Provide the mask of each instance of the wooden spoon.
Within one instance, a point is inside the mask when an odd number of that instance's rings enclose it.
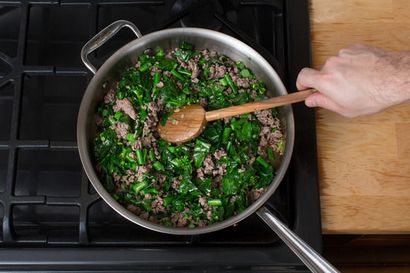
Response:
[[[202,106],[198,105],[188,105],[174,111],[174,113],[170,116],[168,118],[164,126],[160,124],[158,126],[158,131],[161,138],[171,143],[180,144],[191,140],[200,135],[205,128],[208,121],[212,121],[224,118],[266,109],[303,101],[310,95],[317,91],[314,89],[307,89],[307,90],[296,92],[282,96],[270,98],[269,99],[220,109],[206,112]]]

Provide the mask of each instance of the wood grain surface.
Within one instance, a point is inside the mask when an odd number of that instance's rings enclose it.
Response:
[[[395,107],[376,115],[352,119],[347,119],[322,109],[317,110],[317,141],[321,191],[322,225],[324,233],[358,233],[363,234],[410,233],[410,104]],[[339,49],[355,43],[363,43],[381,47],[390,50],[410,50],[410,0],[347,0],[343,1],[321,0],[311,0],[311,28],[314,67],[319,68],[329,56],[336,55]]]

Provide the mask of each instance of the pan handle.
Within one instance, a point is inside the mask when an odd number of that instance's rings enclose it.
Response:
[[[140,38],[142,35],[138,28],[131,22],[124,20],[119,20],[112,23],[98,33],[86,43],[83,47],[81,51],[81,58],[85,66],[94,74],[98,71],[91,63],[88,58],[89,54],[97,49],[101,46],[117,33],[121,29],[124,27],[127,27],[133,31],[137,38]]]
[[[327,261],[322,257],[312,248],[287,227],[265,207],[263,207],[257,211],[257,215],[261,218],[283,241],[299,258],[312,272],[317,273],[335,273],[340,272],[335,268]]]

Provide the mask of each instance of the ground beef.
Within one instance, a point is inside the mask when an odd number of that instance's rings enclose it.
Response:
[[[258,120],[263,126],[261,129],[259,136],[260,136],[260,140],[258,150],[259,154],[266,155],[266,148],[269,147],[276,151],[277,149],[276,145],[279,140],[283,138],[283,135],[280,126],[280,122],[279,118],[273,116],[271,110],[264,110],[260,111],[256,111],[255,114]]]
[[[133,213],[137,215],[140,214],[141,210],[139,207],[131,204],[127,206],[127,209]]]
[[[113,103],[115,99],[115,92],[113,88],[111,88],[106,94],[104,97],[104,103],[107,104]]]
[[[222,176],[226,173],[227,165],[225,164],[221,164],[223,165],[217,165],[217,167],[212,171],[212,175],[215,177],[219,176],[224,177]]]
[[[213,79],[215,74],[215,66],[211,66],[209,69],[208,79]]]
[[[220,189],[221,191],[222,187],[222,183],[223,175],[218,175],[214,177],[213,178],[212,183],[212,187],[218,189]]]
[[[192,72],[191,77],[192,81],[193,80],[197,79],[198,76],[200,71],[198,66],[197,61],[196,61],[192,59],[188,61],[188,69]]]
[[[112,107],[115,112],[122,111],[135,121],[136,117],[136,113],[134,108],[132,104],[127,98],[121,100],[119,99],[116,100],[116,104]]]
[[[258,189],[252,189],[247,193],[249,198],[251,201],[255,201],[260,198],[261,195],[266,192],[266,189],[264,188],[260,188]]]
[[[144,174],[149,172],[151,168],[152,167],[148,164],[149,165],[138,166],[136,175],[137,177],[141,177]]]
[[[176,190],[179,188],[181,181],[182,177],[177,177],[179,178],[175,178],[172,182],[171,187]]]
[[[176,80],[175,82],[178,88],[182,90],[183,89],[183,85],[180,81]]]
[[[172,51],[167,51],[166,56],[165,54],[165,58],[169,59],[173,59],[173,56],[175,52],[175,50],[170,50]]]
[[[151,77],[152,76],[154,76],[156,72],[162,73],[161,72],[163,71],[155,66],[152,66],[150,70]]]
[[[256,160],[254,156],[252,156],[247,162],[247,163],[250,167],[255,161]]]
[[[234,73],[232,71],[228,73],[230,74],[232,80],[235,82],[236,82],[236,81],[239,77],[239,75]]]
[[[214,171],[215,165],[212,159],[212,157],[211,155],[207,155],[201,167],[196,170],[197,174],[197,178],[201,179],[202,181],[206,176],[208,174],[212,174]]]
[[[210,206],[209,206],[206,198],[204,197],[199,197],[199,203],[204,210],[207,211],[210,209]]]
[[[153,146],[153,144],[158,140],[153,136],[154,135],[150,132],[147,136],[143,137],[142,142],[143,146],[149,148]]]
[[[208,79],[214,79],[223,78],[227,71],[227,70],[225,66],[221,66],[217,64],[216,65],[212,65],[209,69],[209,72]]]
[[[226,68],[227,67],[223,66],[216,65],[215,67],[215,71],[214,78],[220,78],[224,77],[224,76],[226,73]]]
[[[120,180],[121,182],[122,183],[126,185],[128,185],[135,182],[137,179],[138,178],[134,175],[124,175],[126,176],[122,176]]]
[[[131,147],[133,151],[135,151],[142,148],[142,142],[141,138],[138,138],[132,145],[131,143]]]
[[[156,213],[160,212],[164,212],[166,211],[163,203],[163,199],[161,197],[157,197],[151,204],[151,206],[154,212]]]
[[[216,160],[218,160],[227,155],[226,151],[222,148],[220,149],[215,151],[213,155],[214,156]]]
[[[185,217],[185,213],[180,212],[178,213],[173,213],[171,216],[171,221],[174,225],[175,226],[179,227],[183,227],[187,225],[187,218]]]
[[[232,204],[236,202],[237,198],[237,196],[231,196],[229,200],[230,203]]]
[[[214,170],[215,165],[213,161],[212,162],[212,158],[211,155],[207,155],[203,163],[203,167],[204,171],[205,174],[209,174],[212,173],[213,168]]]
[[[139,217],[145,220],[148,220],[149,216],[149,213],[148,212],[144,212],[140,214]]]
[[[152,197],[152,195],[148,193],[147,193],[145,194],[144,195],[144,199],[151,199]]]
[[[250,93],[250,97],[255,100],[257,98],[258,94],[255,90],[251,90]]]
[[[228,88],[227,89],[223,91],[223,93],[225,96],[229,96],[232,92],[232,90],[230,87]]]
[[[205,227],[208,223],[208,221],[204,220],[200,220],[197,222],[197,226],[200,227]]]
[[[154,136],[152,132],[156,132],[156,129],[158,121],[159,121],[158,114],[161,109],[161,103],[158,101],[154,102],[152,102],[148,104],[147,108],[149,111],[148,115],[143,125],[143,132],[141,142],[142,140],[142,145],[146,147],[152,147],[157,140]]]
[[[120,182],[121,176],[114,172],[112,175],[114,182]]]
[[[157,174],[157,176],[156,176],[158,179],[159,184],[161,184],[161,185],[165,182],[167,177],[166,176],[161,174]]]
[[[156,143],[152,143],[154,144],[152,145],[154,150],[154,153],[157,160],[158,158],[158,161],[161,157],[160,153],[158,149],[158,147]]]
[[[232,117],[225,117],[227,118],[223,118],[224,123],[227,124],[231,121]]]
[[[202,97],[199,99],[199,103],[202,107],[206,107],[208,104],[207,99]]]
[[[260,135],[260,140],[259,144],[258,151],[260,154],[265,155],[267,151],[265,151],[267,147],[271,147],[275,152],[277,149],[277,142],[281,139],[283,139],[283,135],[281,131],[280,130],[276,130],[272,133],[272,128],[266,126],[261,128]]]
[[[117,136],[117,138],[122,139],[126,139],[128,134],[129,126],[127,123],[122,122],[118,122],[114,124],[113,123],[112,127],[114,130]]]
[[[247,78],[239,78],[241,77],[237,78],[235,82],[238,87],[241,88],[249,88],[250,86],[250,80]]]
[[[205,60],[209,60],[210,56],[210,53],[208,49],[205,49],[201,51],[202,55],[203,56]]]
[[[177,57],[177,60],[181,67],[185,69],[189,68],[188,67],[188,64],[184,61],[180,59]]]
[[[261,137],[259,146],[261,146],[263,147],[268,145],[271,133],[271,128],[269,127],[262,127],[261,132],[260,130],[260,135]]]
[[[203,168],[200,168],[196,170],[197,174],[197,178],[201,179],[201,180],[205,179],[206,176],[203,170]]]
[[[158,224],[159,222],[156,216],[155,215],[151,215],[153,216],[150,216],[148,220],[151,222]]]
[[[152,102],[148,104],[148,109],[150,112],[148,118],[154,123],[158,122],[158,113],[161,109],[161,105],[160,101],[155,101],[157,102]]]
[[[207,211],[207,216],[208,220],[211,220],[212,218],[212,214],[213,214],[212,210],[208,210],[210,211]]]
[[[264,110],[256,111],[254,113],[256,116],[258,120],[262,125],[272,128],[280,128],[280,120],[277,118],[273,117],[272,112],[269,108],[268,110]]]

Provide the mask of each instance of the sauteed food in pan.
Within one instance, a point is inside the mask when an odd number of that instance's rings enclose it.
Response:
[[[158,137],[157,124],[166,122],[170,113],[185,105],[200,104],[207,110],[211,110],[250,102],[267,98],[265,85],[242,62],[233,60],[214,51],[194,49],[193,45],[183,42],[179,47],[165,52],[162,48],[148,49],[135,60],[135,65],[125,70],[115,86],[104,86],[107,92],[102,103],[98,106],[97,135],[94,141],[94,153],[100,178],[107,189],[117,201],[141,218],[170,227],[201,227],[226,219],[243,211],[264,192],[275,176],[275,166],[278,166],[285,147],[283,129],[275,109],[256,112],[209,123],[204,132],[196,139],[181,145],[170,144]]]

